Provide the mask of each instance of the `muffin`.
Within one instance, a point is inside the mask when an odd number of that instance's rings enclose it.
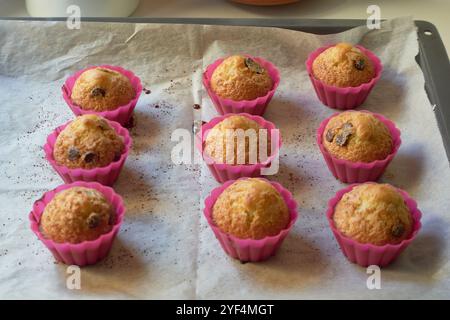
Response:
[[[227,57],[214,71],[211,78],[211,88],[219,97],[236,101],[249,100],[253,100],[259,97],[265,96],[273,87],[273,82],[267,70],[252,58],[239,55]]]
[[[366,112],[352,111],[346,111],[330,119],[326,126],[322,136],[322,142],[325,149],[334,157],[354,162],[370,162],[384,159],[391,153],[393,146],[393,140],[389,130],[384,123],[372,114]]]
[[[401,194],[395,188],[388,184],[367,183],[356,186],[350,191],[345,194],[337,204],[334,211],[333,220],[336,227],[342,234],[360,243],[368,243],[380,246],[387,244],[397,244],[409,237],[412,231],[413,225],[413,221],[411,213]]]
[[[124,139],[119,135],[115,131],[103,117],[93,114],[79,116],[67,126],[58,136],[55,143],[53,154],[55,160],[57,164],[73,169],[75,168],[90,169],[109,165],[111,162],[119,160],[124,150]]]
[[[82,109],[87,110],[91,110],[96,112],[100,112],[115,109],[120,106],[125,105],[135,98],[136,93],[129,78],[119,72],[109,69],[101,67],[91,69],[87,70],[81,74],[75,82],[72,90],[71,97],[72,101]]]
[[[241,239],[261,239],[268,236],[273,236],[279,234],[288,224],[290,219],[288,207],[280,193],[268,182],[259,178],[238,179],[224,190],[215,203],[212,210],[212,218],[215,225],[221,230],[226,233]]]
[[[313,76],[317,79],[328,85],[339,87],[356,87],[369,82],[375,77],[375,68],[372,61],[359,49],[347,43],[339,43],[322,52],[313,62],[312,69]]]
[[[97,239],[103,234],[108,233],[112,228],[115,218],[112,206],[101,192],[94,189],[83,187],[73,187],[57,193],[45,208],[41,218],[40,225],[41,230],[44,236],[58,243],[78,243]]]
[[[205,145],[205,152],[217,163],[225,163],[234,165],[241,164],[252,164],[262,161],[266,159],[260,159],[260,129],[266,130],[260,126],[257,122],[243,115],[233,115],[220,122],[211,129],[206,138]],[[245,163],[242,163],[244,158],[239,159],[238,154],[238,146],[239,146],[237,134],[238,129],[243,130],[247,135],[245,136]],[[266,155],[270,156],[270,133],[267,129],[267,149]],[[256,147],[250,144],[251,137],[256,137]],[[232,155],[227,152],[227,143],[230,150],[232,146],[234,151]],[[232,134],[235,133],[232,144],[227,142],[230,140],[230,134]]]

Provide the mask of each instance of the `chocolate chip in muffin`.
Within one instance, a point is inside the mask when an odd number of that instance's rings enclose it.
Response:
[[[405,231],[405,229],[403,225],[401,224],[397,224],[399,225],[394,226],[392,230],[392,235],[397,238],[402,236]]]
[[[71,161],[75,161],[80,158],[80,154],[79,150],[75,147],[71,147],[68,152],[68,159]]]
[[[87,221],[88,227],[91,229],[98,227],[98,226],[100,222],[100,217],[97,213],[93,212],[88,216]]]
[[[339,146],[345,146],[347,143],[350,137],[353,133],[353,125],[349,122],[347,122],[343,124],[341,132],[336,136],[335,143]]]
[[[356,69],[362,71],[365,67],[365,61],[362,59],[358,59],[354,61],[354,65]]]
[[[349,135],[343,133],[336,135],[335,143],[339,146],[345,146],[347,144]]]
[[[86,163],[90,163],[90,162],[94,161],[94,160],[96,156],[97,155],[93,152],[87,152],[84,156],[84,160]]]
[[[345,131],[352,131],[353,127],[352,123],[348,122],[347,122],[343,124],[342,129]]]
[[[245,60],[245,64],[247,68],[254,72],[258,74],[262,74],[264,71],[262,67],[256,62],[252,59],[250,58],[246,58]]]
[[[194,104],[193,107],[196,111],[197,110],[201,109],[201,106],[198,104]]]
[[[331,142],[332,142],[335,135],[334,130],[330,129],[329,129],[326,134],[325,139],[326,137],[326,141]]]
[[[91,97],[101,97],[99,96],[105,97],[106,93],[107,92],[103,89],[98,87],[96,88],[94,88],[91,92]]]

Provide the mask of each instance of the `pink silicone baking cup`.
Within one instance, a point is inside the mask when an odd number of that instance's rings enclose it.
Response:
[[[379,58],[369,50],[359,45],[356,45],[373,63],[375,70],[375,75],[372,80],[357,87],[347,87],[343,88],[329,85],[322,82],[314,77],[312,67],[314,61],[320,53],[333,46],[334,45],[328,45],[330,46],[321,47],[310,54],[306,62],[306,67],[313,86],[318,97],[323,104],[329,107],[343,110],[356,108],[364,102],[371,91],[380,78],[383,68],[383,66]]]
[[[68,265],[74,265],[83,266],[95,264],[107,256],[111,248],[113,242],[119,230],[122,223],[125,212],[125,208],[122,199],[113,189],[94,182],[85,182],[79,181],[74,183],[62,185],[51,191],[47,192],[38,200],[34,203],[33,208],[29,215],[32,230],[37,236],[51,252],[56,260]],[[71,188],[76,186],[85,187],[95,189],[102,193],[111,204],[115,211],[115,222],[111,231],[105,234],[101,235],[98,239],[90,241],[85,241],[77,244],[69,243],[57,243],[47,238],[41,233],[40,226],[40,220],[46,206],[54,197],[60,191]]]
[[[352,189],[359,184],[353,184],[337,192],[335,196],[328,203],[327,218],[331,229],[344,255],[352,262],[364,267],[371,265],[377,265],[381,267],[384,267],[392,263],[415,238],[421,226],[420,220],[422,215],[420,211],[417,207],[417,203],[403,190],[396,188],[396,190],[400,193],[409,209],[414,222],[411,234],[409,237],[398,244],[388,244],[381,246],[370,244],[363,244],[349,238],[342,234],[335,226],[333,218],[335,208],[338,202],[340,201],[344,194],[352,190]]]
[[[242,177],[261,177],[261,169],[269,167],[274,159],[279,156],[279,151],[282,144],[281,134],[280,132],[278,142],[275,146],[272,154],[264,161],[259,163],[243,165],[233,165],[222,163],[216,163],[204,150],[204,144],[210,130],[216,125],[228,117],[235,115],[233,114],[227,114],[212,119],[212,120],[202,125],[201,131],[196,136],[196,147],[202,155],[209,169],[214,177],[219,183],[223,183],[229,180],[235,180]],[[270,134],[271,130],[277,129],[272,122],[266,121],[263,117],[252,115],[245,113],[238,114],[238,115],[247,117],[255,121],[263,128],[268,130],[268,137]]]
[[[66,102],[74,114],[77,116],[85,114],[96,114],[112,121],[118,122],[122,125],[126,125],[129,121],[132,115],[134,109],[138,101],[142,91],[142,87],[140,79],[132,72],[117,66],[107,65],[102,65],[100,66],[93,66],[79,71],[68,78],[62,88],[63,97]],[[98,67],[109,69],[119,72],[129,79],[135,91],[135,97],[128,104],[115,108],[117,109],[101,112],[97,112],[90,110],[84,110],[77,105],[71,100],[72,90],[75,82],[82,73],[86,71]]]
[[[400,131],[393,122],[389,120],[382,115],[363,110],[362,112],[370,113],[384,123],[390,132],[393,143],[393,148],[390,154],[383,160],[377,160],[368,163],[362,162],[353,162],[342,159],[339,159],[330,154],[325,148],[322,142],[322,137],[326,126],[330,119],[338,115],[339,114],[335,114],[323,121],[320,125],[317,131],[317,135],[316,139],[323,156],[329,169],[336,178],[345,183],[359,183],[378,180],[384,172],[386,168],[395,156],[401,144]]]
[[[117,133],[124,138],[125,147],[120,157],[120,159],[111,163],[107,166],[89,169],[75,168],[77,169],[71,169],[65,166],[59,165],[55,160],[53,154],[55,144],[57,138],[60,133],[71,121],[55,129],[47,138],[46,144],[44,146],[45,157],[54,169],[61,177],[65,183],[69,183],[77,181],[98,182],[104,185],[108,185],[110,186],[114,184],[118,178],[122,168],[129,153],[132,144],[132,140],[127,129],[123,128],[119,123],[112,121],[106,120]]]
[[[212,216],[213,207],[217,199],[227,187],[237,180],[229,181],[219,187],[215,188],[205,200],[204,214],[208,223],[225,252],[230,256],[243,262],[256,262],[266,260],[275,254],[285,238],[295,223],[298,217],[296,201],[293,199],[292,194],[278,183],[261,178],[268,182],[280,192],[288,208],[290,215],[290,221],[286,228],[280,231],[278,235],[266,237],[262,239],[241,239],[229,234],[223,232],[217,227],[213,221]],[[247,179],[248,178],[242,178],[238,180]]]
[[[215,94],[210,85],[211,79],[214,71],[222,62],[226,58],[220,58],[206,68],[206,70],[203,74],[203,83],[218,113],[222,115],[229,113],[246,113],[254,115],[263,115],[275,92],[280,82],[280,77],[278,69],[271,63],[259,57],[253,57],[249,55],[244,55],[253,59],[266,69],[273,82],[273,87],[265,96],[252,100],[246,100],[236,101],[229,99],[222,98]]]

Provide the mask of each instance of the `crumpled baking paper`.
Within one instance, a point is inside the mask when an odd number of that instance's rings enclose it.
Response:
[[[424,90],[424,77],[414,58],[419,50],[414,22],[409,17],[383,22],[381,30],[369,30],[364,26],[338,34],[322,36],[274,28],[114,23],[82,23],[80,30],[68,30],[64,22],[0,21],[0,298],[63,299],[116,299],[120,298],[167,299],[260,299],[324,299],[449,298],[450,286],[449,240],[450,170],[433,112]],[[171,141],[171,134],[177,127],[191,130],[194,119],[209,120],[217,114],[201,83],[202,70],[217,58],[233,53],[244,53],[263,57],[276,65],[281,73],[281,83],[264,117],[278,125],[283,138],[279,173],[269,178],[281,183],[292,192],[299,205],[300,217],[276,256],[266,262],[241,264],[225,255],[202,216],[203,200],[217,184],[204,164],[172,164],[171,152],[177,141]],[[315,131],[320,122],[335,112],[318,102],[304,66],[308,53],[320,46],[339,41],[359,43],[375,52],[385,65],[382,77],[364,105],[359,108],[381,113],[394,121],[401,130],[403,145],[381,180],[407,190],[416,199],[423,214],[423,226],[418,236],[394,264],[381,270],[381,289],[368,290],[366,269],[347,262],[328,227],[325,215],[328,199],[345,186],[334,178],[326,167],[315,141]],[[63,183],[45,160],[42,148],[48,134],[57,126],[73,118],[61,95],[61,87],[66,77],[77,70],[96,64],[111,64],[130,69],[140,76],[148,93],[143,93],[135,111],[135,125],[130,131],[135,144],[114,189],[123,196],[127,209],[126,218],[109,256],[99,264],[81,269],[81,289],[68,289],[67,282],[71,274],[63,264],[57,263],[29,228],[28,215],[34,201],[47,191]],[[201,104],[201,110],[194,110],[193,104]]]

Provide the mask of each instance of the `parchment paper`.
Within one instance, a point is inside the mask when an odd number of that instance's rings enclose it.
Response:
[[[362,27],[334,35],[321,36],[272,28],[172,25],[83,23],[81,30],[68,30],[63,22],[0,22],[0,298],[48,298],[52,299],[115,298],[186,298],[190,299],[219,298],[249,299],[254,298],[347,298],[351,299],[412,298],[450,298],[449,232],[450,216],[450,170],[433,112],[425,93],[423,76],[414,58],[418,51],[415,27],[410,17],[385,22],[379,31]],[[241,264],[225,255],[202,216],[203,200],[217,184],[205,165],[174,165],[170,159],[171,149],[177,144],[169,139],[176,127],[191,130],[193,119],[210,120],[216,113],[201,84],[201,72],[218,57],[239,52],[265,57],[280,68],[282,81],[265,116],[279,127],[284,140],[279,173],[270,178],[280,182],[292,192],[299,204],[300,218],[275,257],[266,262]],[[327,202],[343,184],[334,179],[326,167],[315,141],[315,131],[321,120],[335,112],[319,103],[308,78],[304,64],[308,53],[322,45],[343,40],[361,44],[377,53],[385,67],[383,76],[362,108],[381,113],[395,121],[402,132],[403,145],[382,179],[406,190],[417,200],[423,213],[423,227],[416,239],[394,264],[382,271],[381,290],[368,290],[366,270],[348,262],[341,252],[327,224],[325,214]],[[115,188],[124,198],[128,213],[108,258],[95,266],[83,268],[81,274],[81,290],[69,290],[66,286],[66,266],[55,263],[51,255],[30,230],[27,216],[35,199],[63,182],[43,157],[42,147],[48,134],[57,126],[74,117],[62,99],[60,89],[66,77],[77,70],[93,64],[118,64],[137,73],[151,93],[142,95],[135,112],[136,125],[130,131],[134,140],[133,148]],[[193,109],[195,102],[203,106],[199,112]]]

